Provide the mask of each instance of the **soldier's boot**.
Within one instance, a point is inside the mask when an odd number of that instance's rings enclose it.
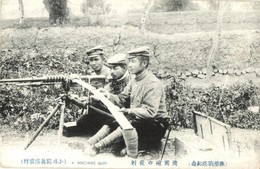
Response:
[[[96,134],[89,139],[88,140],[87,142],[87,146],[91,146],[97,143],[104,138],[110,133],[110,127],[108,125],[104,125]]]
[[[122,131],[122,130],[119,126],[117,129],[110,134],[108,135],[97,143],[95,145],[91,146],[91,150],[90,148],[87,153],[89,154],[87,155],[94,156],[98,153],[99,153],[99,150],[110,145],[116,140],[123,136]]]
[[[127,154],[127,150],[128,149],[124,148],[120,151],[119,155],[122,157],[126,156]]]
[[[128,155],[128,156],[133,158],[137,158],[138,154],[138,136],[137,132],[135,128],[131,129],[127,129],[122,131],[123,137],[125,141],[126,147],[126,149],[121,151],[121,155],[123,155],[123,153]]]

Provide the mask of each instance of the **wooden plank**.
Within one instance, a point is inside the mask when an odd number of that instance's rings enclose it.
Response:
[[[194,116],[195,133],[202,138],[219,147],[227,151],[231,149],[231,128],[230,126],[215,119],[211,117],[209,117],[204,114],[198,112],[194,112]]]
[[[175,156],[178,157],[184,156],[188,155],[188,149],[186,145],[183,141],[178,138],[175,138],[174,142],[173,142],[175,149]]]
[[[208,159],[212,159],[218,157],[220,157],[223,153],[223,151],[216,146],[212,144],[198,136],[194,134],[195,135],[189,135],[188,133],[188,135],[176,137],[173,143],[173,144],[175,148],[175,156],[183,158],[183,157],[196,158],[196,159],[200,158],[204,160]]]
[[[79,79],[73,79],[73,83],[74,82],[78,84],[87,89],[97,97],[98,97],[101,102],[105,105],[106,105],[108,109],[111,113],[122,128],[124,130],[129,129],[133,129],[132,125],[130,123],[127,119],[122,112],[119,112],[119,107],[115,105],[110,101],[101,93],[95,88],[89,84]]]

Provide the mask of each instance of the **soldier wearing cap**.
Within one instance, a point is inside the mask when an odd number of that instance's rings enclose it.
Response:
[[[108,85],[107,88],[110,93],[114,94],[118,94],[122,92],[125,87],[128,83],[130,78],[129,72],[127,70],[126,54],[122,53],[119,53],[111,57],[107,60],[107,64],[110,69],[112,79]]]
[[[112,78],[111,82],[106,85],[105,89],[114,94],[118,94],[121,93],[129,81],[129,74],[127,70],[126,55],[127,54],[120,53],[111,57],[107,60],[107,64],[111,69],[110,73],[111,73]],[[98,131],[104,124],[110,118],[104,115],[97,112],[91,107],[89,107],[88,112],[88,114],[85,114],[78,119],[77,122],[77,126],[84,130],[88,131],[90,133],[94,133]],[[91,63],[91,59],[95,61],[96,58],[95,55],[100,55],[101,50],[100,52],[101,47],[96,47],[93,49],[89,51],[91,51],[90,58],[90,65]],[[93,101],[92,100],[91,105],[104,111],[108,112],[108,110],[98,102],[97,101]],[[104,71],[104,67],[106,68],[108,67],[103,66],[100,73],[104,74],[103,69]],[[129,100],[125,105],[125,106],[129,107]],[[93,62],[93,68],[97,67]],[[100,56],[98,56],[98,59],[100,59]]]
[[[88,132],[89,134],[97,132],[103,125],[104,123],[109,117],[100,113],[96,112],[98,111],[92,108],[94,107],[104,111],[106,108],[99,103],[101,102],[95,101],[90,102],[91,106],[87,109],[89,110],[77,120],[77,126],[80,130]],[[90,66],[94,72],[88,74],[95,75],[104,75],[106,78],[106,82],[108,82],[108,77],[110,77],[110,69],[106,66],[104,64],[104,56],[103,49],[101,45],[95,47],[90,49],[86,52],[86,56],[83,58],[83,62],[84,62],[90,65]],[[80,107],[86,107],[86,103],[74,97],[68,96],[68,99],[73,103],[79,106]]]
[[[138,134],[138,139],[139,149],[143,148],[150,145],[154,146],[159,144],[161,139],[163,138],[168,127],[168,123],[166,119],[168,118],[168,114],[166,108],[164,86],[157,77],[147,70],[149,64],[150,54],[149,47],[142,47],[129,51],[127,57],[128,61],[128,69],[131,74],[135,75],[135,78],[131,79],[127,86],[125,88],[123,92],[117,95],[106,93],[107,97],[114,103],[119,106],[122,106],[130,98],[130,108],[125,108],[123,107],[119,110],[124,113],[127,117],[131,117],[130,121],[133,127],[135,127]],[[114,123],[110,123],[103,126],[100,131],[96,135],[100,136],[94,139],[90,138],[89,144],[91,144],[90,148],[86,152],[91,155],[95,155],[101,149],[105,146],[107,146],[104,141],[105,140],[122,138],[122,133],[118,127],[118,124]],[[111,134],[107,135],[107,131],[113,131]],[[101,140],[102,134],[107,137]],[[106,131],[102,133],[102,130]]]
[[[104,76],[109,77],[110,75],[110,69],[104,65],[104,57],[103,48],[100,44],[99,46],[97,46],[88,50],[86,53],[87,58],[84,58],[83,60],[84,62],[88,62],[90,66],[93,70],[94,71],[93,74],[96,75],[106,75]]]

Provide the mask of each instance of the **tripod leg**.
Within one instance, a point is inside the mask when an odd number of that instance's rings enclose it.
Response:
[[[60,147],[61,143],[62,136],[63,130],[64,120],[65,108],[66,104],[65,106],[65,101],[62,101],[61,110],[60,120],[58,134],[58,139],[59,143],[58,143]]]
[[[24,148],[25,151],[28,147],[29,147],[39,134],[46,124],[57,111],[60,107],[60,104],[58,104],[46,119],[41,125],[33,136]]]
[[[169,139],[170,133],[172,129],[171,125],[170,124],[168,131],[168,132],[165,143],[163,149],[161,156],[161,160],[162,160],[167,146],[167,143]]]

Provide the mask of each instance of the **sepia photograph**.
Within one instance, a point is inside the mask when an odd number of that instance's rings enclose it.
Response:
[[[0,0],[0,168],[153,168],[208,169],[212,168],[227,169],[260,169],[260,17],[260,0]]]

